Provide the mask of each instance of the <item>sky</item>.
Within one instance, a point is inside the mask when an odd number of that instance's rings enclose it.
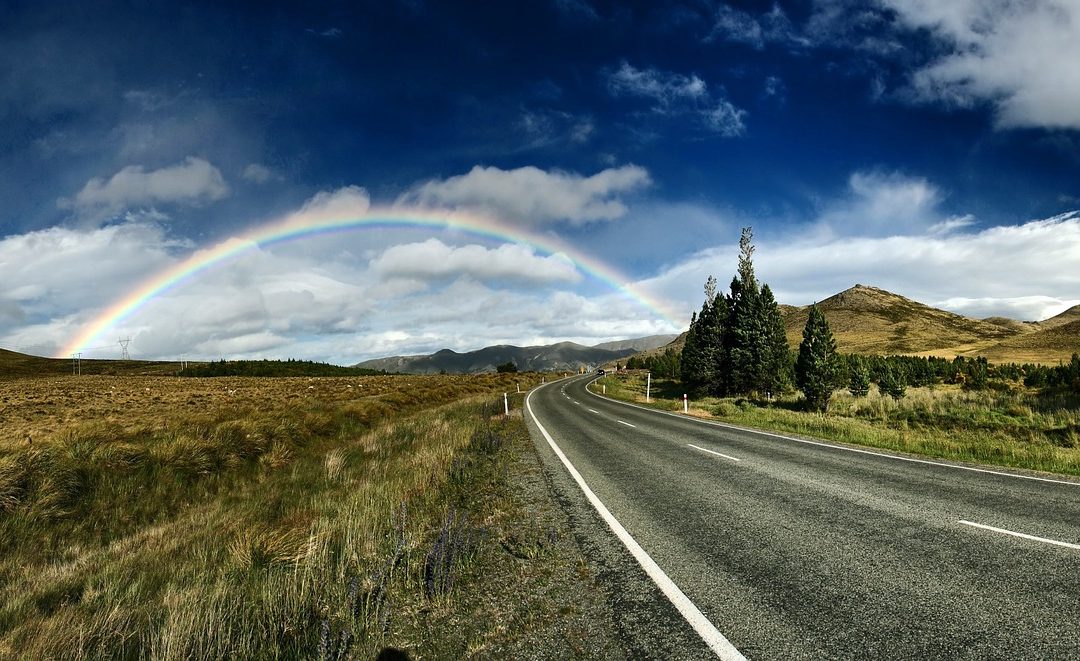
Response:
[[[806,0],[795,2],[533,0],[479,3],[383,0],[321,3],[3,2],[0,43],[0,347],[41,355],[116,358],[124,337],[134,359],[301,358],[348,364],[380,356],[571,341],[587,344],[684,330],[711,273],[725,284],[735,271],[740,227],[754,227],[756,272],[782,303],[805,306],[861,282],[968,316],[1041,320],[1080,302],[1080,0]],[[427,218],[427,223],[364,223],[275,242],[251,243],[267,226],[376,218]],[[206,256],[225,256],[158,291],[153,284]],[[117,316],[119,303],[140,301]]]

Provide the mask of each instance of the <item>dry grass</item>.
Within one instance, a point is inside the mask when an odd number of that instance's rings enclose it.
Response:
[[[899,400],[880,394],[875,387],[867,397],[856,398],[844,391],[835,392],[826,415],[803,412],[800,396],[791,396],[772,402],[755,402],[743,398],[731,399],[705,398],[690,402],[691,415],[718,419],[740,425],[776,431],[786,431],[838,441],[948,459],[1074,475],[1080,475],[1080,403],[1072,396],[1046,398],[1018,387],[1010,391],[962,391],[959,386],[940,386],[908,389],[905,397]],[[608,395],[644,404],[644,377],[639,373],[624,373],[604,378]],[[668,410],[681,410],[681,392],[675,382],[653,378],[653,406]]]
[[[468,376],[263,379],[190,379],[115,377],[16,380],[0,382],[3,407],[0,443],[0,658],[259,658],[278,657],[368,658],[387,642],[416,650],[439,649],[443,643],[426,635],[424,611],[450,608],[454,591],[452,577],[475,571],[477,528],[463,515],[447,526],[449,501],[470,499],[492,475],[502,432],[491,432],[496,394],[539,379],[525,374]],[[425,591],[425,563],[442,538],[439,589]],[[490,518],[490,503],[476,506]]]

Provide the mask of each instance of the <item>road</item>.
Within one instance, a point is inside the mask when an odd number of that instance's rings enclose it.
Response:
[[[579,377],[542,386],[528,395],[526,417],[559,497],[613,607],[628,653],[635,658],[738,658],[739,653],[753,659],[924,659],[939,658],[1080,659],[1080,481],[1065,478],[1044,480],[958,468],[956,464],[904,460],[895,456],[705,423],[612,401],[587,391],[588,378]],[[694,628],[684,613],[611,530],[553,447],[562,453],[600,503],[707,623]],[[707,646],[711,626],[722,638]]]

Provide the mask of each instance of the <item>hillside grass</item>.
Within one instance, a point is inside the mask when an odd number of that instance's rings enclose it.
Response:
[[[699,398],[690,401],[690,415],[763,430],[786,432],[835,441],[951,460],[1080,476],[1080,397],[1069,395],[1043,397],[1021,388],[1008,391],[965,391],[956,386],[939,386],[907,389],[907,395],[899,400],[880,394],[874,386],[866,397],[855,398],[845,391],[835,391],[826,415],[802,411],[801,395],[790,395],[771,401],[755,401],[744,398]],[[605,386],[608,396],[645,405],[645,373],[633,371],[606,376],[596,383]],[[681,412],[683,392],[679,383],[670,379],[653,378],[651,407]]]
[[[538,375],[486,375],[475,377],[372,377],[357,379],[231,381],[193,409],[177,408],[211,379],[157,380],[158,403],[150,380],[100,377],[69,379],[70,394],[59,384],[37,379],[0,383],[4,397],[22,402],[50,398],[43,412],[77,405],[89,421],[39,420],[31,441],[6,434],[0,438],[0,658],[370,658],[390,646],[420,659],[519,653],[542,646],[565,658],[615,647],[589,573],[542,486],[524,494],[517,478],[537,461],[521,418],[502,416],[501,392],[510,392],[519,410],[523,395],[515,395],[515,381],[532,386]],[[91,418],[92,403],[120,390],[145,393],[146,411],[129,399],[126,423]]]

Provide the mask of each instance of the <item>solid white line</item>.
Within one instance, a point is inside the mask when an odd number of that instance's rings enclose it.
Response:
[[[615,420],[619,423],[627,426],[632,428],[636,428],[636,425],[620,420]]]
[[[745,657],[724,637],[697,607],[665,573],[613,515],[594,493],[540,422],[531,408],[532,390],[526,398],[525,403],[531,418],[550,446],[593,506],[615,534],[669,600],[717,656],[726,661],[745,661]]]
[[[665,415],[696,423],[770,437],[842,451],[864,454],[893,460],[909,462],[1020,479],[1080,487],[1080,482],[1076,482],[1011,473],[999,471],[888,454],[868,450],[797,438],[780,434],[724,423],[716,422],[655,409],[596,394],[587,388],[589,394],[607,401],[657,414]]]
[[[688,446],[699,450],[708,453],[715,455],[737,462],[741,461],[741,459],[728,455],[708,449],[691,444],[687,444]]]
[[[974,527],[988,530],[1021,538],[1060,546],[1073,549],[1080,550],[1080,544],[1075,544],[1031,535],[964,520],[959,520],[958,523]]]

